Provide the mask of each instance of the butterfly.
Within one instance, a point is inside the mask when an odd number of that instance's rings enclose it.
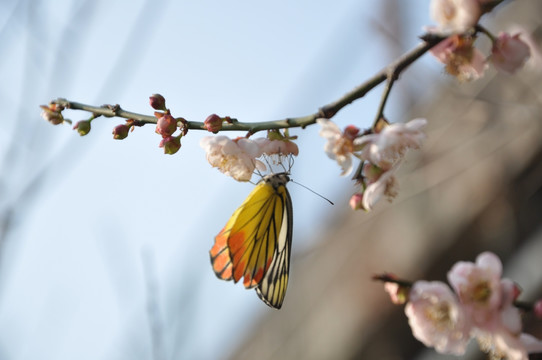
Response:
[[[241,205],[233,214],[225,226],[215,238],[215,242],[210,251],[210,256],[213,269],[218,278],[237,282],[243,277],[243,284],[247,289],[254,288],[261,300],[269,306],[277,309],[281,308],[285,295],[288,283],[293,221],[292,205],[291,198],[286,186],[290,179],[287,172],[283,172],[264,176]]]

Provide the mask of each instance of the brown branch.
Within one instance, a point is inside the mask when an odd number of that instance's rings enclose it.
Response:
[[[336,115],[342,108],[363,97],[371,90],[384,81],[388,81],[378,112],[377,119],[382,115],[388,96],[394,83],[405,69],[443,39],[435,36],[426,36],[423,43],[403,55],[391,64],[360,85],[333,102],[320,108],[318,112],[304,116],[254,123],[240,122],[235,119],[230,123],[223,124],[221,131],[247,131],[251,134],[264,130],[291,128],[296,127],[304,128],[315,123],[318,118],[325,118],[329,119]],[[123,110],[119,105],[106,105],[99,107],[70,101],[60,98],[51,102],[69,109],[92,112],[95,116],[100,115],[107,117],[118,117],[135,120],[145,124],[156,124],[157,120],[154,116],[140,114]],[[203,122],[187,121],[185,125],[187,129],[207,130]]]

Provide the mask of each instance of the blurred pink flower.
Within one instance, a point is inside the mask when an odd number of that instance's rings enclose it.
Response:
[[[354,144],[356,148],[362,148],[360,158],[369,162],[383,169],[388,169],[397,161],[403,157],[408,149],[419,149],[426,136],[422,129],[428,122],[424,119],[418,118],[405,123],[396,123],[386,126],[378,133],[366,135],[360,137],[354,140]]]
[[[445,65],[446,72],[455,77],[460,81],[471,81],[482,77],[487,66],[484,54],[474,47],[472,38],[456,35],[452,35],[432,48],[429,52]]]
[[[482,11],[479,0],[432,0],[430,7],[430,14],[433,20],[439,24],[433,31],[442,34],[463,33],[475,25],[476,25],[482,13]]]
[[[448,281],[457,294],[462,304],[468,311],[472,317],[473,321],[476,326],[483,327],[495,317],[500,308],[502,300],[501,287],[502,264],[499,258],[494,254],[490,252],[485,252],[476,257],[476,263],[462,261],[455,264],[448,273]]]
[[[396,196],[397,192],[398,184],[394,174],[398,167],[399,163],[397,165],[381,173],[381,175],[373,181],[368,181],[367,186],[363,193],[362,205],[363,209],[370,211],[374,206],[384,195],[390,200]]]
[[[352,156],[355,155],[354,140],[359,131],[359,129],[351,125],[346,128],[344,132],[341,131],[338,126],[331,121],[326,119],[317,119],[317,123],[321,125],[320,136],[321,136],[328,140],[324,147],[324,149],[329,158],[336,160],[342,170],[341,176],[347,176],[352,170]]]
[[[443,353],[459,355],[463,355],[470,338],[470,326],[469,319],[465,315],[455,295],[447,285],[441,282],[416,281],[411,289],[409,296],[409,301],[405,308],[405,312],[409,320],[409,324],[415,337],[427,346],[435,348],[438,352]]]
[[[267,138],[258,138],[253,140],[259,145],[261,149],[263,154],[270,155],[285,155],[283,156],[292,155],[297,156],[299,152],[298,146],[293,142],[287,139],[281,140],[271,140]]]
[[[511,35],[507,33],[501,32],[493,44],[490,60],[496,69],[505,73],[512,74],[522,67],[528,59],[530,55],[530,47],[520,38],[520,34]]]

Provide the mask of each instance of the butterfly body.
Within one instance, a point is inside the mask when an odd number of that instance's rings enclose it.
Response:
[[[215,238],[215,243],[210,252],[212,266],[215,273],[220,279],[238,281],[243,277],[243,284],[247,289],[255,288],[258,295],[266,304],[277,309],[282,306],[288,282],[290,254],[291,250],[293,219],[291,198],[286,187],[289,177],[287,173],[279,173],[265,176],[255,187],[243,203],[233,214],[225,226]]]

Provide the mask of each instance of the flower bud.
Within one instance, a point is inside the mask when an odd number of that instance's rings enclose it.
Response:
[[[221,130],[223,121],[218,115],[214,114],[212,114],[207,117],[204,122],[204,125],[207,130],[213,133],[217,133]]]
[[[54,125],[56,125],[60,124],[64,122],[64,119],[61,112],[64,108],[55,104],[51,104],[48,106],[44,105],[40,105],[40,106],[43,110],[41,114],[42,118],[43,118],[49,122]]]
[[[84,136],[88,134],[90,132],[91,128],[91,122],[88,120],[83,120],[85,121],[80,121],[75,124],[73,128],[75,131],[76,129],[80,136]]]
[[[177,120],[172,116],[168,113],[166,113],[158,119],[156,129],[156,133],[160,134],[164,138],[165,138],[171,135],[176,131],[177,127]]]
[[[542,300],[539,300],[534,304],[533,309],[535,315],[538,319],[542,319]]]
[[[393,282],[386,282],[384,285],[384,289],[388,294],[393,304],[397,305],[401,305],[406,303],[408,299],[409,288],[405,286],[402,286],[397,283]]]
[[[164,148],[164,153],[167,154],[174,154],[180,149],[181,145],[180,141],[180,137],[179,137],[167,136],[169,137],[164,137],[161,141],[159,145],[159,147]]]
[[[156,110],[159,110],[166,111],[165,99],[162,95],[158,94],[153,94],[153,95],[149,97],[149,101],[152,108]]]
[[[351,198],[349,202],[349,204],[353,210],[358,210],[363,209],[363,202],[362,204],[363,198],[363,194],[361,193],[355,193]]]
[[[358,134],[360,130],[359,128],[353,125],[349,125],[345,128],[344,133],[344,137],[350,140],[354,140]]]
[[[123,124],[116,126],[113,130],[112,134],[113,134],[114,139],[120,140],[125,139],[128,135],[129,131],[131,127],[125,124]]]

